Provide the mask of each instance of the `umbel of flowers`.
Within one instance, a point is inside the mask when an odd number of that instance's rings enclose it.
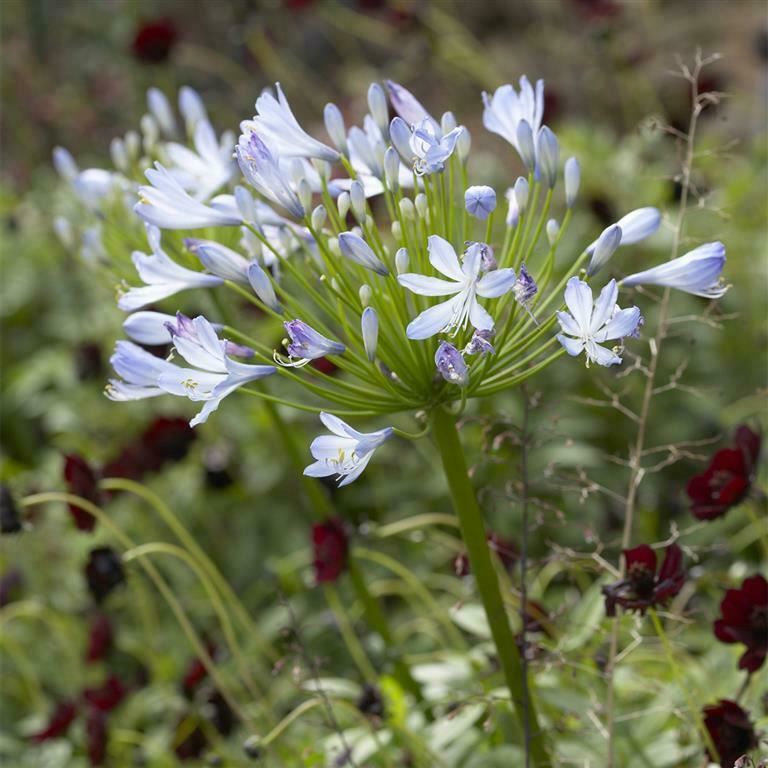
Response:
[[[318,414],[327,431],[310,444],[306,476],[336,478],[340,486],[354,482],[389,440],[411,436],[393,423],[395,414],[426,415],[445,471],[471,566],[515,708],[526,702],[533,760],[545,765],[546,749],[505,610],[455,422],[469,402],[514,387],[564,356],[581,357],[588,367],[621,365],[624,345],[642,332],[641,308],[620,305],[619,291],[624,286],[658,285],[714,299],[723,294],[724,245],[710,242],[672,261],[617,280],[599,277],[616,253],[652,235],[660,226],[661,214],[654,207],[633,210],[587,244],[568,238],[571,211],[578,198],[580,165],[574,157],[561,164],[559,140],[543,122],[543,83],[520,78],[519,89],[507,84],[483,96],[483,125],[515,150],[527,170],[501,195],[470,173],[470,133],[447,111],[438,120],[405,88],[393,82],[371,84],[363,123],[348,129],[340,109],[329,103],[323,113],[329,142],[309,135],[297,120],[280,85],[258,97],[255,116],[242,122],[240,137],[217,137],[198,97],[187,88],[179,100],[192,149],[176,141],[181,133],[168,101],[153,89],[143,143],[153,161],[133,209],[146,225],[148,250],[132,253],[139,285],[122,287],[118,306],[129,314],[123,326],[130,340],[117,341],[107,396],[118,402],[173,394],[201,404],[192,426],[202,424],[235,391]],[[281,348],[227,310],[221,317],[185,317],[173,304],[174,296],[188,290],[217,291],[220,307],[230,309],[222,290],[251,301],[285,330]],[[79,169],[64,150],[57,151],[56,163],[83,200],[96,207],[106,194],[131,195],[125,174]],[[113,145],[113,155],[124,169],[141,164],[136,138]],[[147,344],[171,344],[171,358],[158,358],[142,347]],[[638,586],[632,581],[613,597],[621,605]],[[653,563],[647,560],[649,598],[654,596]],[[176,233],[167,230],[190,232],[180,250]],[[315,363],[332,361],[335,373]]]

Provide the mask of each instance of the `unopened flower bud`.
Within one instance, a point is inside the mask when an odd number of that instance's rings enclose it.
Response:
[[[496,194],[492,187],[484,186],[471,186],[465,192],[465,207],[468,213],[484,222],[488,217],[496,208]]]
[[[316,231],[321,230],[325,223],[327,218],[327,213],[325,208],[323,205],[319,205],[312,211],[311,220],[312,228]]]
[[[365,221],[366,209],[365,191],[361,182],[357,180],[352,182],[349,193],[352,211],[358,222],[362,223]]]
[[[390,227],[393,238],[398,242],[402,242],[403,236],[402,227],[399,221],[396,220],[391,223],[391,227]]]
[[[302,178],[298,183],[296,192],[300,202],[305,211],[310,210],[312,205],[312,191],[306,178]]]
[[[605,229],[597,240],[587,269],[587,275],[592,276],[598,272],[608,261],[620,245],[622,240],[622,230],[620,226],[614,224]]]
[[[552,218],[547,221],[546,228],[546,233],[548,241],[552,247],[557,239],[559,232],[560,228],[559,224],[556,219]]]
[[[515,227],[519,221],[520,211],[516,196],[513,188],[510,188],[506,191],[505,196],[508,202],[508,210],[505,218],[505,222],[508,227]]]
[[[521,120],[518,125],[516,133],[517,143],[521,159],[530,172],[536,168],[536,152],[533,132],[531,126],[527,120]]]
[[[275,312],[279,314],[283,314],[283,309],[277,299],[271,279],[264,269],[255,262],[253,262],[249,265],[247,274],[249,282],[254,291],[260,300],[267,306]]]
[[[372,296],[372,292],[371,288],[368,284],[364,284],[360,286],[358,293],[361,305],[364,308],[368,307],[370,303]]]
[[[417,212],[420,218],[427,218],[428,208],[428,201],[426,196],[423,192],[416,195],[414,203]]]
[[[311,163],[314,168],[317,172],[321,180],[327,181],[330,177],[332,166],[328,161],[316,158],[312,158]]]
[[[342,222],[345,220],[350,208],[351,201],[350,200],[350,196],[348,192],[345,191],[340,193],[337,200],[337,204],[338,212]]]
[[[580,166],[578,161],[575,157],[571,157],[565,162],[564,169],[565,199],[567,207],[570,208],[574,205],[578,192],[580,184]]]
[[[542,126],[538,133],[537,142],[537,155],[541,174],[543,179],[547,184],[550,189],[555,186],[558,172],[559,150],[559,143],[554,133],[546,126]]]
[[[337,106],[332,103],[327,103],[324,109],[324,121],[327,132],[333,143],[339,151],[346,155],[348,154],[346,131],[344,120],[341,112]]]
[[[384,156],[384,167],[386,184],[389,190],[396,192],[399,187],[399,177],[400,159],[396,151],[393,147],[388,147]]]
[[[135,160],[137,158],[140,148],[140,138],[138,132],[134,130],[131,130],[126,133],[124,140],[126,151],[131,161]]]
[[[339,245],[342,255],[354,262],[383,276],[387,276],[389,272],[387,268],[376,255],[370,246],[359,236],[351,232],[344,232],[339,235]]]
[[[398,274],[402,274],[408,272],[409,266],[409,255],[407,249],[403,247],[398,250],[395,255],[395,266]]]
[[[529,194],[530,190],[528,180],[523,177],[518,177],[513,188],[518,207],[520,214],[523,214],[526,210],[529,198]]]
[[[413,201],[409,198],[404,198],[399,201],[399,206],[402,217],[406,220],[414,220],[416,216],[416,210]]]
[[[441,131],[443,135],[448,134],[449,132],[457,127],[457,122],[455,117],[453,113],[448,111],[442,115],[441,122]]]
[[[142,133],[144,152],[151,153],[159,137],[159,128],[156,120],[150,114],[145,114],[140,121],[140,128]]]
[[[390,124],[389,131],[392,144],[406,165],[411,168],[414,158],[414,154],[410,144],[411,134],[411,130],[405,121],[399,117],[394,117]]]
[[[110,143],[110,155],[113,163],[116,168],[124,173],[128,171],[129,164],[129,160],[124,141],[118,137],[114,137]]]
[[[457,139],[456,148],[457,155],[462,163],[466,163],[471,149],[471,134],[465,126]]]
[[[381,133],[386,137],[388,136],[389,120],[389,112],[386,94],[383,88],[377,83],[372,83],[369,88],[367,96],[369,111]]]
[[[338,238],[332,237],[327,240],[327,246],[330,251],[336,256],[341,256],[341,249],[339,245]]]
[[[147,103],[150,113],[156,121],[156,124],[165,135],[170,136],[176,133],[176,124],[172,108],[165,94],[157,88],[153,87],[147,91]]]
[[[56,216],[53,220],[53,228],[56,235],[63,246],[68,249],[73,249],[75,244],[74,235],[71,223],[69,220],[62,216]]]
[[[374,361],[376,354],[379,326],[377,313],[372,307],[367,306],[362,313],[361,324],[362,335],[366,354],[370,362]]]
[[[63,179],[70,182],[74,181],[78,175],[79,171],[78,167],[73,157],[69,151],[62,147],[56,147],[53,151],[53,163],[56,170]]]

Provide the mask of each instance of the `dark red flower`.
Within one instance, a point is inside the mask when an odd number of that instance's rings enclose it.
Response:
[[[208,746],[208,739],[206,733],[210,731],[211,726],[224,736],[230,735],[236,724],[236,718],[231,708],[222,695],[214,689],[209,689],[199,713],[189,712],[181,717],[176,729],[174,750],[177,757],[181,760],[191,759],[200,756]],[[210,725],[206,726],[205,719]]]
[[[105,761],[107,749],[107,741],[108,737],[107,728],[107,719],[105,713],[99,709],[91,707],[87,713],[85,727],[86,745],[89,758],[92,766],[102,766]]]
[[[108,713],[122,702],[128,691],[124,683],[115,675],[110,675],[99,687],[93,688],[88,688],[83,691],[83,697],[90,706],[99,710],[104,713]]]
[[[128,443],[115,458],[105,464],[102,469],[102,476],[106,478],[122,478],[137,481],[141,479],[147,468],[143,451],[141,445]],[[112,490],[111,494],[116,493]]]
[[[97,662],[103,659],[109,651],[113,645],[114,635],[111,622],[106,614],[100,613],[93,618],[90,626],[88,640],[88,644],[85,657],[86,663],[92,663]]]
[[[85,575],[88,588],[96,603],[101,603],[114,589],[125,581],[125,577],[120,557],[111,547],[99,547],[91,550],[85,569]]]
[[[717,750],[722,768],[732,768],[735,762],[742,756],[757,746],[757,738],[748,715],[736,702],[729,700],[720,700],[718,704],[705,707],[703,711],[705,725]]]
[[[314,558],[313,563],[317,583],[331,582],[335,581],[344,569],[346,565],[348,550],[348,539],[343,522],[337,518],[333,518],[320,523],[315,523],[312,528],[312,539]]]
[[[626,578],[602,588],[605,599],[606,612],[608,616],[615,616],[617,604],[628,610],[637,610],[644,613],[647,608],[664,603],[679,592],[685,580],[682,551],[676,543],[667,548],[661,567],[657,575],[657,557],[655,551],[648,545],[643,545],[624,551],[626,567]]]
[[[65,454],[64,476],[69,492],[85,499],[96,505],[100,504],[101,497],[98,485],[98,475],[80,454]],[[96,518],[89,512],[74,504],[69,504],[69,510],[77,528],[83,531],[92,531],[96,524]]]
[[[186,419],[174,417],[157,417],[141,435],[139,443],[144,455],[144,462],[148,471],[158,471],[167,462],[174,462],[182,460],[187,454],[196,437],[196,433]]]
[[[207,678],[208,672],[202,661],[198,658],[194,658],[188,664],[183,675],[181,687],[184,695],[188,698],[192,698],[199,685]],[[206,645],[207,654],[214,659],[217,651],[215,644],[209,642]]]
[[[74,702],[68,701],[63,701],[57,705],[46,727],[41,731],[31,736],[32,741],[40,743],[52,739],[64,736],[75,719],[77,714],[77,708]]]
[[[140,60],[149,63],[160,63],[167,59],[177,39],[176,27],[170,19],[159,19],[141,23],[136,32],[132,45],[133,54]]]
[[[708,467],[702,474],[692,477],[687,486],[687,491],[692,503],[691,511],[699,520],[710,520],[718,518],[743,500],[749,492],[761,445],[761,435],[742,425],[736,431],[734,441],[736,447],[721,449],[715,453]]]
[[[22,528],[21,520],[18,511],[14,498],[9,488],[5,485],[0,485],[0,532],[3,534],[9,534],[18,533]]]
[[[744,580],[740,589],[728,589],[720,606],[722,617],[715,622],[714,627],[715,636],[724,643],[741,643],[746,646],[746,650],[739,660],[739,667],[751,673],[762,667],[768,652],[768,581],[761,575],[755,575]]]

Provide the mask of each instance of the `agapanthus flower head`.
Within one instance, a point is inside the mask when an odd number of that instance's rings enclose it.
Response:
[[[740,588],[727,590],[720,605],[721,617],[714,622],[714,633],[718,640],[725,643],[739,643],[745,645],[746,649],[739,661],[739,669],[743,669],[750,673],[754,673],[764,664],[768,650],[768,581],[760,574],[745,579]]]
[[[721,449],[714,454],[709,465],[704,472],[691,478],[687,486],[687,493],[692,503],[691,511],[699,520],[712,520],[720,517],[743,500],[749,492],[760,451],[762,438],[760,434],[743,424],[736,431],[734,438],[734,447]]]
[[[80,454],[69,454],[64,457],[63,475],[69,492],[98,505],[101,500],[101,496],[98,485],[98,474]],[[93,530],[96,524],[96,518],[89,512],[74,504],[69,504],[69,511],[76,526],[79,530],[89,532]]]
[[[321,421],[332,434],[315,438],[309,447],[315,462],[304,469],[304,474],[311,477],[320,477],[339,476],[339,488],[349,484],[360,476],[369,462],[375,450],[381,446],[393,433],[393,429],[389,427],[370,433],[359,432],[334,415],[325,412],[320,414]]]
[[[437,370],[446,382],[462,387],[466,386],[469,381],[469,371],[462,354],[458,349],[448,342],[441,341],[435,354],[435,362]]]
[[[702,245],[680,257],[644,271],[630,275],[621,281],[623,286],[648,285],[655,285],[672,288],[704,298],[716,299],[722,297],[729,288],[722,283],[721,275],[726,260],[725,247],[720,241]]]
[[[289,337],[289,341],[286,347],[290,359],[286,362],[276,352],[274,358],[280,365],[297,367],[305,365],[312,360],[331,355],[341,355],[346,351],[346,347],[341,343],[330,340],[299,319],[295,319],[284,323],[284,328]]]
[[[4,484],[0,484],[0,533],[5,534],[14,534],[22,531],[22,525],[17,506],[10,488]]]
[[[449,280],[412,273],[401,274],[398,278],[400,284],[417,294],[425,296],[454,296],[451,299],[426,309],[409,324],[406,331],[408,338],[416,340],[429,338],[441,332],[456,332],[465,328],[470,322],[477,330],[491,330],[494,326],[494,319],[478,302],[476,297],[497,298],[512,289],[515,279],[514,269],[508,268],[493,270],[480,277],[482,253],[480,248],[467,249],[463,263],[460,263],[453,247],[448,241],[434,234],[428,240],[429,259],[432,266]]]
[[[682,551],[677,544],[671,544],[666,550],[663,562],[657,573],[657,554],[649,545],[642,545],[624,551],[626,577],[615,583],[601,588],[605,598],[606,615],[615,616],[617,604],[628,611],[638,611],[643,614],[648,608],[662,605],[680,592],[686,577],[684,568]]]
[[[313,567],[317,583],[330,583],[336,581],[346,567],[349,545],[345,524],[340,518],[331,518],[321,522],[313,524],[312,531]]]
[[[602,290],[597,300],[593,302],[593,295],[590,286],[575,276],[568,281],[565,293],[565,302],[569,312],[557,311],[557,318],[563,332],[556,337],[569,355],[576,356],[585,351],[587,366],[593,361],[603,366],[611,366],[622,362],[616,351],[605,348],[600,344],[612,340],[619,340],[634,334],[640,320],[640,310],[636,307],[621,309],[617,306],[618,289],[615,280],[611,280]]]
[[[722,699],[716,704],[707,706],[703,710],[703,721],[706,728],[718,753],[721,768],[733,768],[738,759],[755,748],[758,743],[757,736],[748,714],[736,702],[726,699]]]
[[[98,547],[91,550],[85,569],[85,574],[87,586],[96,603],[101,604],[114,589],[126,581],[121,559],[117,552],[110,547]]]

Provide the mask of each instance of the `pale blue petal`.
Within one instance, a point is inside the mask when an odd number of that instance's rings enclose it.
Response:
[[[589,334],[594,335],[608,320],[611,316],[614,310],[618,296],[618,289],[615,280],[612,279],[602,290],[595,304],[589,328]]]
[[[453,246],[448,241],[437,235],[433,235],[428,238],[428,246],[429,260],[433,267],[444,275],[458,281],[463,282],[465,277]]]
[[[510,291],[515,282],[516,276],[513,268],[505,268],[491,271],[484,275],[479,281],[476,288],[477,294],[485,298],[497,298]]]
[[[453,299],[429,308],[420,313],[414,320],[410,322],[406,330],[407,338],[414,340],[420,340],[430,338],[441,331],[448,326],[454,316],[455,310],[454,303],[455,299]]]
[[[578,339],[571,338],[562,334],[558,334],[556,337],[567,353],[571,356],[577,356],[584,350],[584,342]]]
[[[590,326],[593,305],[592,292],[588,284],[582,281],[577,277],[571,277],[568,282],[564,294],[565,302],[572,316],[583,332],[587,332]]]
[[[469,319],[472,326],[478,330],[491,330],[494,326],[494,321],[491,315],[475,300],[470,306]]]
[[[640,318],[640,310],[636,306],[618,311],[602,330],[594,334],[594,340],[600,343],[605,341],[624,338],[632,335],[636,329]]]
[[[577,323],[569,313],[557,310],[556,315],[561,328],[567,334],[578,337],[580,336],[582,332]]]
[[[398,276],[398,282],[404,287],[419,295],[430,296],[434,296],[451,295],[459,292],[462,288],[461,284],[414,273],[406,273]]]

